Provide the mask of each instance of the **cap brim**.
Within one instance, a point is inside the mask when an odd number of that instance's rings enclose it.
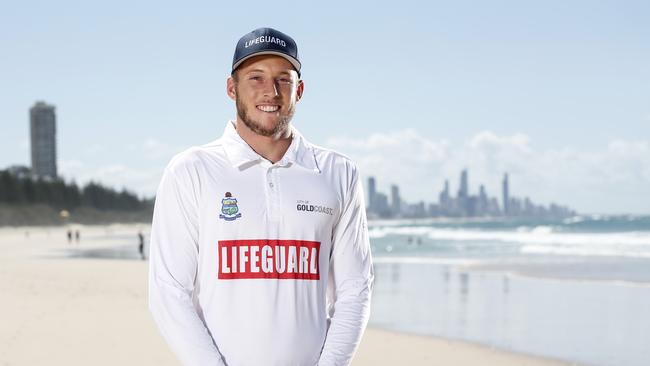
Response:
[[[265,50],[251,54],[237,61],[233,66],[231,72],[234,72],[242,63],[251,58],[256,56],[265,55],[274,55],[282,57],[289,61],[294,67],[300,77],[300,71],[301,65],[299,61],[292,57],[281,52]]]

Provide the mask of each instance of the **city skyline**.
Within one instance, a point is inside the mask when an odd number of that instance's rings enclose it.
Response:
[[[553,202],[546,206],[534,203],[530,197],[521,198],[511,195],[509,187],[509,176],[507,172],[503,175],[501,195],[501,205],[498,197],[489,197],[483,184],[479,184],[478,195],[471,194],[467,169],[463,169],[460,176],[457,194],[451,194],[449,180],[444,178],[444,187],[439,194],[438,202],[426,202],[420,199],[414,203],[408,203],[401,198],[399,186],[390,184],[390,197],[377,189],[375,177],[368,177],[367,182],[368,191],[366,208],[370,218],[413,218],[436,217],[509,217],[555,219],[573,216],[578,213],[568,207]]]

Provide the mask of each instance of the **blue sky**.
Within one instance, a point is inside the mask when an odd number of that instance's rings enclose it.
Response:
[[[26,1],[0,4],[0,168],[14,164],[28,164],[28,108],[37,100],[44,100],[57,106],[59,168],[64,176],[82,182],[94,179],[119,188],[125,186],[147,196],[154,193],[161,171],[171,156],[184,148],[213,140],[221,134],[226,120],[234,117],[234,106],[224,92],[235,43],[240,36],[259,26],[271,26],[293,36],[299,46],[306,89],[293,123],[313,142],[340,150],[358,161],[364,175],[377,175],[379,189],[387,191],[389,183],[398,183],[406,200],[435,200],[446,177],[456,191],[461,168],[469,168],[470,188],[475,194],[483,182],[491,195],[497,194],[503,171],[510,171],[513,193],[546,204],[552,201],[567,204],[583,212],[614,213],[650,213],[650,21],[650,4],[642,1],[622,1],[363,2],[247,2],[241,5],[204,2],[143,1],[139,2]]]

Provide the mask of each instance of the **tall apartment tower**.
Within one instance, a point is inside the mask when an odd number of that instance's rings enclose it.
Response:
[[[449,180],[445,180],[444,186],[444,190],[439,194],[439,202],[441,209],[441,210],[444,214],[448,214],[451,208],[451,199],[449,191]]]
[[[509,191],[509,187],[508,174],[506,173],[505,172],[502,183],[503,205],[503,211],[505,216],[508,216],[510,213],[510,204]]]
[[[401,198],[399,192],[399,187],[396,185],[391,185],[391,210],[393,214],[399,216],[401,212]]]
[[[461,173],[460,185],[458,193],[458,199],[457,197],[458,206],[461,215],[464,216],[470,215],[472,210],[469,196],[468,181],[468,174],[467,169],[463,169]]]
[[[39,100],[30,109],[31,158],[32,173],[40,177],[48,177],[54,179],[57,177],[56,155],[56,124],[55,107]]]
[[[376,193],[377,195],[376,189],[376,185],[375,178],[373,177],[369,177],[368,180],[368,207],[369,211],[374,211],[376,207]]]
[[[461,199],[466,199],[468,196],[468,176],[467,169],[463,169],[461,173],[460,188],[459,187],[458,198]]]

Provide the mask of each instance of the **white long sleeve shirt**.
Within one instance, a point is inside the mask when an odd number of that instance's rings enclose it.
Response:
[[[185,366],[296,365],[348,365],[359,343],[369,317],[373,270],[367,231],[364,196],[358,170],[349,159],[335,152],[310,144],[293,128],[293,139],[283,159],[273,164],[256,154],[237,133],[232,122],[228,122],[222,137],[206,145],[189,149],[175,156],[166,168],[157,193],[151,234],[149,288],[149,307],[160,331],[173,351]]]

